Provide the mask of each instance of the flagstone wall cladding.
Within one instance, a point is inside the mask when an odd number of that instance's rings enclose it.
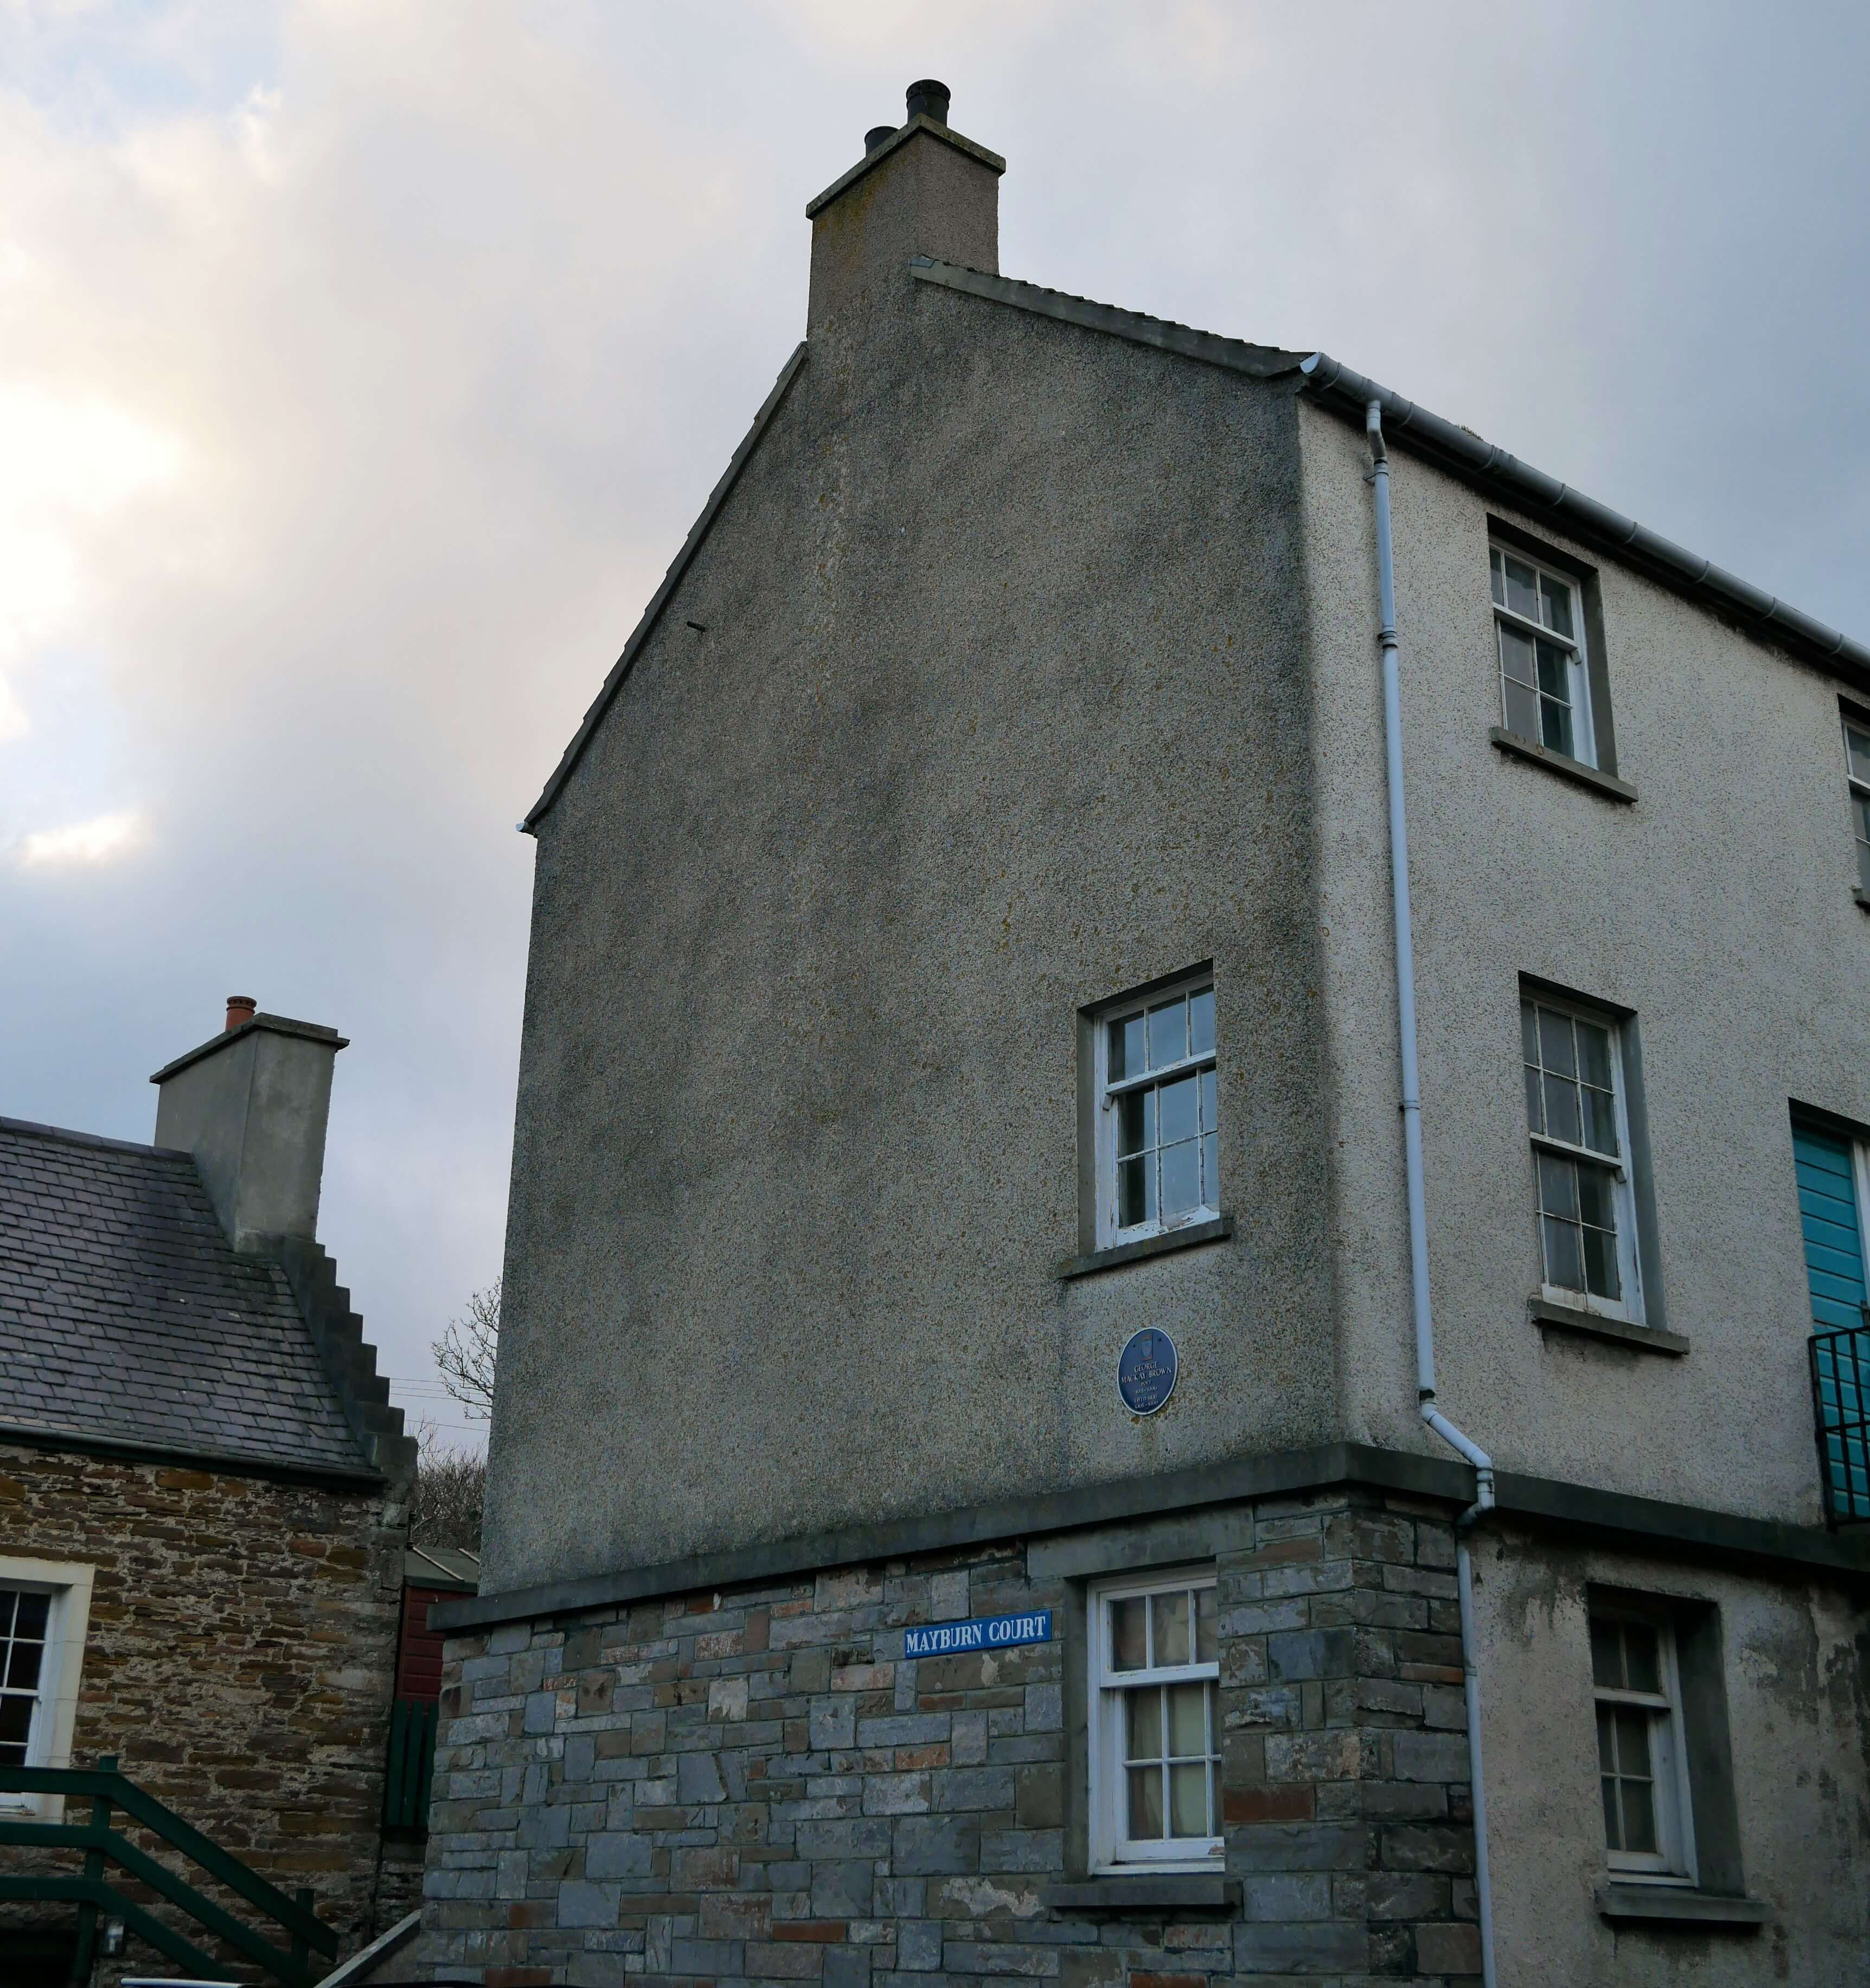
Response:
[[[401,1502],[390,1493],[280,1482],[207,1469],[0,1445],[0,1540],[9,1554],[93,1565],[94,1584],[73,1743],[72,1764],[85,1767],[112,1753],[133,1780],[286,1892],[310,1887],[317,1912],[353,1950],[414,1905],[416,1885],[405,1856],[379,1859],[380,1817],[405,1528]],[[96,1988],[127,1973],[174,1971],[171,1964],[134,1939],[118,1960],[100,1960]],[[77,1861],[68,1852],[8,1851],[5,1868],[76,1873]],[[70,1922],[70,1909],[18,1905],[0,1912],[5,1924]],[[201,1876],[155,1839],[130,1834],[191,1882]],[[164,1905],[158,1912],[211,1952],[216,1944]],[[254,1922],[242,1903],[206,1886],[240,1918]]]
[[[490,1988],[644,1988],[653,1983],[821,1983],[824,1988],[923,1988],[938,1978],[1016,1974],[1077,1988],[1202,1988],[1221,1978],[1338,1985],[1393,1978],[1461,1982],[1479,1972],[1452,1532],[1442,1510],[1337,1496],[1260,1503],[1219,1564],[1226,1863],[1239,1901],[1213,1915],[1080,1915],[1047,1905],[1043,1887],[1067,1877],[1073,1776],[1060,1638],[1083,1633],[1070,1583],[1029,1581],[1023,1545],[838,1570],[746,1590],[668,1598],[568,1619],[509,1625],[449,1643],[420,1957],[431,1971],[477,1971]],[[916,1660],[902,1657],[905,1626],[1040,1608],[1056,1611],[1051,1644]]]

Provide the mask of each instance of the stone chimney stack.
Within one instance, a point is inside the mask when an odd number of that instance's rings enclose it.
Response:
[[[907,265],[917,255],[997,274],[997,194],[1005,160],[952,130],[947,122],[951,95],[944,84],[927,79],[911,85],[906,94],[907,120],[900,127],[875,127],[865,134],[864,157],[807,207],[813,226],[807,340],[863,339],[878,312],[890,310],[906,299],[911,281]]]
[[[276,1254],[278,1237],[310,1240],[315,1237],[335,1056],[347,1043],[330,1028],[259,1012],[249,996],[229,996],[225,1029],[151,1077],[159,1091],[154,1144],[189,1152],[194,1156],[221,1223],[235,1249],[249,1253]]]

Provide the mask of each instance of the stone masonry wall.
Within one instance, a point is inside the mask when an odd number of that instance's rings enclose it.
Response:
[[[30,1557],[91,1563],[96,1571],[71,1760],[77,1767],[115,1753],[123,1773],[286,1892],[310,1886],[316,1909],[353,1949],[410,1905],[380,1891],[379,1829],[404,1537],[401,1512],[383,1496],[235,1476],[215,1471],[0,1445],[0,1551]],[[120,1962],[100,1964],[100,1988],[124,1973],[173,1972],[172,1965],[133,1939]],[[249,1924],[252,1909],[211,1885],[152,1838],[137,1839]],[[62,1853],[4,1851],[0,1860],[10,1873],[35,1866],[76,1873],[77,1859]],[[72,1907],[6,1908],[8,1922],[70,1923]],[[184,1929],[198,1945],[214,1948],[198,1929]]]
[[[571,1619],[509,1625],[450,1643],[418,1973],[476,1976],[493,1988],[775,1982],[846,1988],[919,1988],[935,1978],[1016,1974],[1080,1988],[1200,1988],[1229,1977],[1343,1987],[1375,1978],[1459,1982],[1478,1973],[1452,1530],[1439,1510],[1336,1493],[1236,1511],[1219,1567],[1226,1865],[1239,1900],[1213,1913],[1082,1914],[1047,1904],[1045,1885],[1068,1877],[1080,1747],[1065,1696],[1064,1638],[1083,1635],[1082,1589],[1029,1578],[1023,1544],[838,1570],[729,1592],[672,1596]],[[906,1625],[1049,1606],[1055,1640],[995,1653],[905,1659]]]

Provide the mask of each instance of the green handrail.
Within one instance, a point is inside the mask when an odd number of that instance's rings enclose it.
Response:
[[[93,1797],[89,1824],[0,1821],[0,1847],[66,1848],[84,1853],[83,1874],[0,1877],[0,1900],[70,1900],[79,1906],[79,1938],[73,1966],[75,1983],[89,1977],[100,1912],[108,1912],[163,1954],[198,1974],[212,1972],[220,1964],[181,1935],[119,1892],[103,1875],[107,1861],[181,1909],[199,1926],[266,1970],[286,1988],[313,1988],[312,1953],[335,1959],[340,1936],[313,1914],[308,1889],[291,1898],[116,1770],[115,1756],[103,1756],[94,1770],[0,1767],[0,1791]],[[254,1905],[288,1936],[289,1948],[281,1950],[109,1825],[113,1807],[175,1848],[212,1878]]]

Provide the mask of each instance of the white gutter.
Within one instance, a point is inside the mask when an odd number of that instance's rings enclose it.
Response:
[[[1606,552],[1749,630],[1784,646],[1803,658],[1842,669],[1855,682],[1870,670],[1870,648],[1780,600],[1460,427],[1359,374],[1320,350],[1304,359],[1299,368],[1307,393],[1350,415],[1378,401],[1398,441],[1473,485],[1490,489],[1516,509],[1544,520],[1581,543]]]
[[[1491,1457],[1442,1414],[1436,1405],[1432,1320],[1429,1288],[1399,680],[1388,459],[1381,425],[1382,402],[1373,397],[1366,406],[1366,431],[1371,453],[1379,586],[1381,658],[1408,1232],[1419,1414],[1430,1428],[1475,1468],[1476,1499],[1457,1520],[1457,1576],[1475,1846],[1476,1892],[1484,1988],[1496,1985],[1479,1703],[1469,1535],[1477,1519],[1495,1504]]]

